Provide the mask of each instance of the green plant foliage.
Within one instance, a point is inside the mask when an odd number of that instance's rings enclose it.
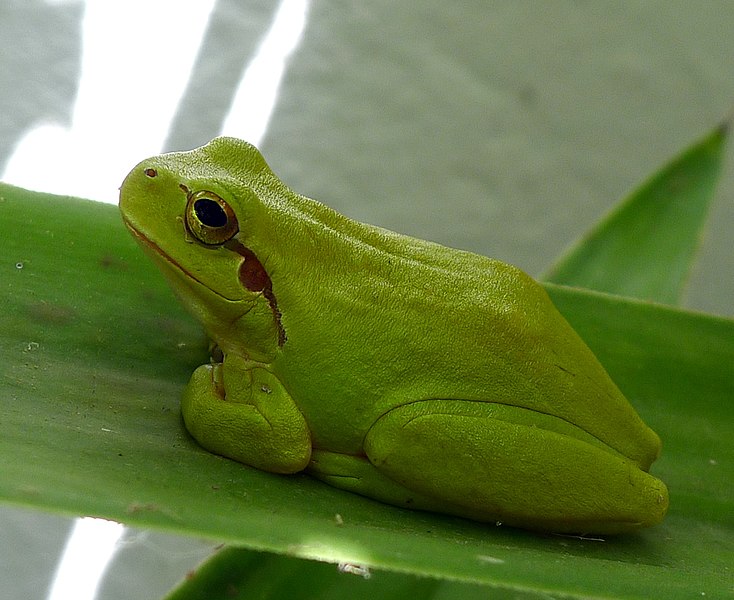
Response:
[[[658,172],[617,206],[569,251],[544,277],[546,281],[591,289],[670,304],[678,303],[700,242],[702,230],[721,167],[725,144],[730,124],[725,122]]]
[[[730,593],[734,560],[734,451],[730,438],[734,412],[734,321],[600,293],[554,285],[546,286],[561,311],[595,351],[629,399],[664,441],[664,454],[653,469],[671,488],[671,510],[663,525],[632,535],[602,540],[540,535],[438,515],[396,509],[325,485],[306,476],[282,476],[261,472],[202,451],[187,435],[180,420],[177,401],[194,366],[208,360],[206,342],[197,325],[186,316],[155,269],[125,232],[115,208],[70,198],[53,197],[3,185],[0,189],[0,229],[3,233],[0,287],[0,424],[0,501],[64,514],[99,516],[135,525],[209,538],[245,548],[222,551],[173,594],[176,599],[201,597],[202,586],[212,592],[207,598],[256,596],[273,597],[287,589],[319,590],[320,597],[387,597],[390,590],[420,598],[480,598],[491,589],[502,597],[669,598],[720,597]],[[299,560],[305,558],[372,569],[371,579],[338,572],[335,565]],[[684,236],[676,229],[676,238],[696,236],[701,221]]]

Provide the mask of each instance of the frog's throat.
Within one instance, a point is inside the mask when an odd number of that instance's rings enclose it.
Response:
[[[154,254],[167,263],[175,270],[183,274],[189,279],[206,289],[226,302],[240,302],[242,299],[227,297],[216,291],[196,277],[179,263],[164,251],[156,244],[134,226],[128,219],[123,216],[123,221],[135,239],[142,245]]]

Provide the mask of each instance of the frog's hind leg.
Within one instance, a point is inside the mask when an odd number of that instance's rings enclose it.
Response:
[[[374,466],[365,456],[358,456],[313,449],[311,456],[311,460],[306,470],[311,475],[333,486],[389,504],[407,508],[437,512],[450,512],[444,502],[434,500],[391,479]]]
[[[497,521],[526,528],[558,532],[583,533],[616,533],[654,524],[663,519],[667,506],[667,491],[663,483],[642,470],[634,463],[575,426],[555,417],[512,406],[493,403],[455,400],[431,400],[417,402],[395,408],[379,418],[366,435],[364,446],[367,457],[385,479],[394,482],[394,486],[414,491],[417,497],[440,506],[437,510],[482,521]]]

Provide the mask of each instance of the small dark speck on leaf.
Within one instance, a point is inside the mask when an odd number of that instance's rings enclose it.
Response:
[[[123,260],[111,255],[105,255],[100,258],[99,265],[104,269],[109,269],[114,268],[120,270],[126,270],[128,267],[127,263]]]
[[[150,502],[146,503],[132,502],[127,506],[126,511],[129,514],[144,512],[155,512],[160,510],[160,505]]]
[[[58,305],[46,302],[40,302],[29,305],[28,309],[29,316],[32,320],[55,325],[62,325],[72,322],[76,316],[75,312],[71,307]]]

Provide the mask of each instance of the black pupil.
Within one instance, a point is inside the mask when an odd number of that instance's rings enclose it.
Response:
[[[227,215],[221,206],[215,201],[208,199],[200,199],[195,202],[194,209],[197,217],[201,223],[209,227],[216,228],[225,226],[227,223]]]

